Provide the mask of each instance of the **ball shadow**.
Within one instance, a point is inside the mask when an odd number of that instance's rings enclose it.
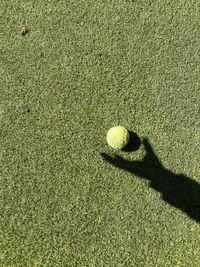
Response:
[[[131,152],[136,151],[140,148],[141,144],[141,141],[139,137],[135,132],[129,131],[130,137],[130,139],[128,145],[123,148],[122,151],[127,152]]]

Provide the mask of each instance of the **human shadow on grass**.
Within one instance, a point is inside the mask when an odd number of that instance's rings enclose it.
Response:
[[[144,156],[143,160],[139,161],[132,161],[126,160],[119,156],[112,157],[104,153],[100,154],[106,161],[119,168],[128,171],[133,174],[142,178],[148,179],[150,182],[150,187],[157,191],[161,193],[162,199],[171,205],[183,211],[190,217],[199,223],[200,223],[200,185],[192,179],[182,174],[175,174],[169,170],[165,169],[155,154],[152,147],[147,139],[143,139],[143,143],[146,151],[146,155]]]

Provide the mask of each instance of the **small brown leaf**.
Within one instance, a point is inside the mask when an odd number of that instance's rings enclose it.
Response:
[[[25,35],[28,33],[28,29],[27,31],[26,27],[22,27],[21,30],[20,34],[24,36]]]

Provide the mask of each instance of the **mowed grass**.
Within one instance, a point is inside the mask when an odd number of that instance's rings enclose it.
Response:
[[[141,139],[146,137],[165,168],[176,174],[181,173],[200,184],[199,157],[200,124],[199,115],[200,89],[199,85],[200,47],[199,22],[200,6],[198,1],[187,1],[155,0],[150,6],[146,0],[140,1],[123,0],[109,1],[78,0],[74,1],[26,1],[2,0],[0,4],[1,19],[0,28],[0,157],[0,261],[3,266],[159,266],[200,266],[200,224],[181,210],[164,201],[161,194],[150,187],[148,180],[116,167],[103,160],[101,152],[112,156],[116,154],[129,161],[142,160],[146,152],[143,145],[136,151],[129,153],[123,151],[115,152],[106,143],[106,133],[109,128],[116,125],[122,125],[135,132]],[[22,26],[27,27],[28,33],[22,37],[20,33]]]

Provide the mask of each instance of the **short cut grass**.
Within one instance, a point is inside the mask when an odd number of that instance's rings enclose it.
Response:
[[[200,98],[199,81],[200,65],[199,0],[154,0],[150,5],[148,0],[117,0],[113,1],[75,0],[28,0],[0,0],[1,23],[0,28],[0,200],[0,266],[157,266],[161,267],[182,266],[200,266],[200,230],[199,223],[191,219],[186,213],[163,200],[161,194],[150,186],[150,181],[112,165],[102,159],[101,153],[105,153],[113,157],[117,154],[129,162],[143,160],[146,152],[143,145],[136,152],[114,151],[107,145],[105,138],[108,129],[113,125],[122,125],[142,138],[147,138],[165,169],[178,174],[183,174],[200,184],[199,161],[200,156],[199,109]],[[152,174],[151,165],[143,172]],[[21,34],[23,26],[27,30],[26,34]],[[158,186],[162,187],[157,173]]]

